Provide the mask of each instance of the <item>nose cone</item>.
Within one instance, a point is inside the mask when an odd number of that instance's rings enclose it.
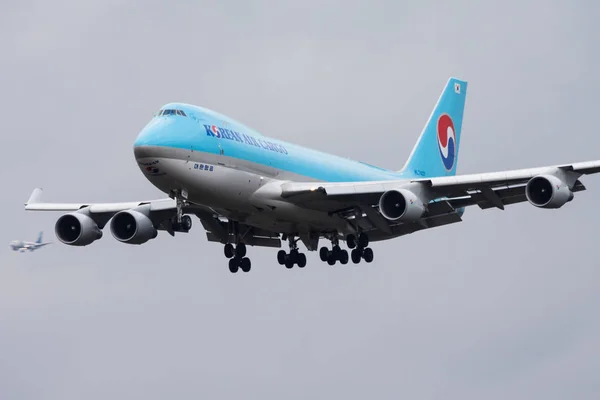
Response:
[[[158,146],[163,145],[166,137],[166,130],[168,124],[165,119],[157,119],[155,118],[148,123],[142,130],[138,135],[134,143],[134,148],[142,146]]]

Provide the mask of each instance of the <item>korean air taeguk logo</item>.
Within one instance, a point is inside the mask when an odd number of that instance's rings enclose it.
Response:
[[[456,140],[454,124],[451,117],[447,114],[442,114],[439,118],[437,124],[437,140],[441,158],[446,170],[451,171],[455,162]]]

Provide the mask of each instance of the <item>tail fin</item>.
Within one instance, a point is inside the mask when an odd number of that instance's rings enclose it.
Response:
[[[450,77],[445,87],[404,167],[400,172],[411,177],[430,177],[455,175],[458,158],[458,151],[460,143],[461,131],[467,88],[467,82]]]
[[[37,237],[36,243],[42,243],[43,236],[43,232],[39,232],[38,239]]]

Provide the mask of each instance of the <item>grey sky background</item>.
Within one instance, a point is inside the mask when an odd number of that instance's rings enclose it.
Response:
[[[230,275],[220,245],[208,243],[199,221],[191,233],[173,238],[165,234],[140,247],[118,244],[107,231],[102,240],[82,249],[56,244],[30,255],[0,251],[0,397],[8,399],[204,398],[317,399],[345,398],[592,399],[599,393],[600,345],[600,268],[598,264],[597,237],[600,176],[583,179],[589,189],[561,210],[540,210],[523,203],[503,211],[468,209],[461,223],[374,245],[375,261],[369,265],[328,267],[313,253],[305,270],[287,270],[276,263],[274,250],[250,248],[254,269],[248,274]],[[266,134],[389,168],[401,168],[449,75],[470,81],[459,160],[459,173],[483,172],[600,158],[597,105],[600,89],[597,23],[600,5],[593,1],[417,2],[330,0],[293,2],[89,1],[5,1],[0,14],[0,108],[2,112],[2,181],[0,242],[34,238],[40,229],[55,242],[53,228],[59,213],[26,213],[21,206],[36,185],[44,188],[47,201],[123,201],[164,197],[137,169],[131,148],[136,135],[162,103],[181,100],[218,110]]]

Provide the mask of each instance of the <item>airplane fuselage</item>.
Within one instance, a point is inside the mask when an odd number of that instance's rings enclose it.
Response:
[[[279,190],[282,181],[313,181],[336,182],[396,180],[406,178],[407,174],[383,169],[359,162],[266,137],[234,120],[207,109],[185,104],[173,103],[164,106],[161,110],[176,110],[168,115],[156,115],[140,133],[134,144],[134,152],[139,167],[149,181],[163,192],[169,194],[175,191],[185,191],[191,202],[208,206],[253,226],[281,232],[296,232],[310,229],[335,230],[346,232],[350,230],[345,220],[327,213],[297,207],[288,202],[274,200],[272,190]]]

